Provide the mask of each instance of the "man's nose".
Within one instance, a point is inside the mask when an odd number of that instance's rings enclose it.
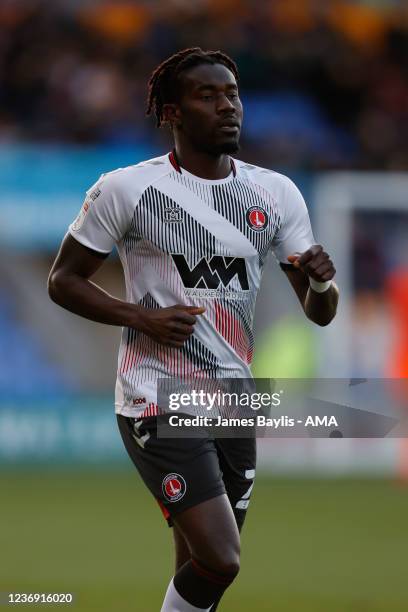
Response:
[[[224,95],[223,95],[219,97],[218,105],[217,106],[217,110],[219,113],[228,111],[235,110],[235,107],[233,103],[229,100],[228,96]]]

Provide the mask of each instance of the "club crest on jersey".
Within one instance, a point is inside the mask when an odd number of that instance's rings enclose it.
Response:
[[[266,211],[263,207],[259,206],[253,206],[248,208],[246,212],[246,221],[249,227],[255,231],[260,232],[265,230],[268,224],[269,217]]]
[[[162,488],[163,494],[167,501],[172,502],[177,502],[185,495],[186,491],[186,483],[184,478],[180,474],[174,473],[169,473],[163,480],[162,484]]]

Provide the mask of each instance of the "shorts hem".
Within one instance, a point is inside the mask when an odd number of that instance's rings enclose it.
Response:
[[[172,509],[172,512],[170,511],[169,504],[164,505],[166,509],[170,515],[166,520],[169,527],[173,527],[173,523],[172,519],[179,514],[200,504],[211,499],[227,493],[225,487],[226,486],[218,486],[215,488],[211,489],[201,496],[198,500],[192,501],[185,505]]]

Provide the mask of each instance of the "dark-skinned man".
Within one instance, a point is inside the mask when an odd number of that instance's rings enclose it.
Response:
[[[308,319],[324,327],[335,317],[339,293],[333,281],[335,270],[329,255],[314,241],[306,206],[298,188],[285,176],[230,157],[238,151],[243,112],[239,96],[237,66],[226,54],[193,48],[181,51],[160,64],[149,80],[148,114],[154,112],[159,126],[170,126],[175,144],[172,153],[106,174],[89,190],[82,208],[64,240],[49,277],[49,296],[61,306],[87,319],[124,328],[119,355],[115,402],[118,424],[127,451],[174,532],[176,567],[164,598],[162,612],[187,612],[215,610],[222,596],[239,572],[240,536],[254,482],[256,463],[256,441],[252,438],[164,438],[157,435],[157,417],[162,413],[157,398],[157,380],[162,377],[190,377],[200,379],[251,378],[250,366],[253,350],[252,322],[256,298],[266,258],[271,250],[289,279]],[[126,302],[110,296],[90,280],[116,245],[124,270],[127,293]]]

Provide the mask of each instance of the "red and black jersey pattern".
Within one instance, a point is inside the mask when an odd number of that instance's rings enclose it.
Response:
[[[270,250],[283,263],[292,252],[301,252],[314,243],[306,206],[299,190],[287,177],[237,160],[231,162],[232,171],[228,177],[218,180],[209,180],[192,175],[178,164],[174,156],[165,155],[102,175],[98,182],[87,192],[86,209],[70,227],[71,234],[84,245],[102,253],[109,253],[116,244],[124,270],[127,302],[153,308],[162,308],[180,304],[205,307],[205,312],[197,317],[193,334],[182,348],[167,347],[154,342],[147,336],[133,329],[124,329],[119,355],[116,394],[116,410],[133,417],[157,406],[157,382],[159,378],[194,376],[206,377],[209,384],[220,379],[246,379],[251,377],[250,365],[253,351],[252,325],[256,299],[266,258]]]
[[[132,403],[136,389],[142,389],[147,382],[162,377],[187,377],[191,376],[211,378],[237,375],[232,364],[237,358],[246,367],[251,363],[254,343],[252,322],[261,269],[280,222],[280,218],[271,195],[237,177],[225,184],[203,184],[175,171],[171,175],[172,180],[197,197],[197,206],[202,207],[201,216],[195,219],[195,211],[176,198],[160,189],[160,183],[147,186],[135,208],[131,225],[123,240],[126,257],[124,264],[128,287],[156,286],[167,306],[179,303],[203,305],[207,308],[205,316],[210,325],[211,333],[205,330],[200,334],[194,333],[181,349],[160,345],[145,335],[133,329],[124,330],[118,372],[126,403]],[[147,290],[141,297],[135,294],[127,296],[130,300],[150,308],[158,308],[164,305]],[[263,224],[262,231],[253,231],[247,221],[247,210],[258,210],[257,222]],[[223,240],[224,232],[218,231],[221,224],[225,225],[225,234],[237,231],[237,244],[229,245]],[[241,245],[250,244],[251,257],[239,257]],[[193,290],[192,298],[186,290]]]
[[[215,325],[217,330],[227,341],[231,345],[242,360],[249,364],[252,362],[254,345],[254,337],[252,328],[253,314],[246,305],[241,302],[226,301],[225,303],[215,302]]]
[[[135,405],[135,389],[142,387],[149,380],[155,380],[159,377],[168,378],[178,377],[183,378],[193,377],[200,378],[216,378],[218,369],[221,365],[215,354],[193,335],[189,337],[181,349],[166,346],[159,344],[146,335],[132,328],[125,328],[118,375],[119,375],[125,397],[128,403]],[[138,303],[147,308],[159,308],[160,306],[148,292]]]

